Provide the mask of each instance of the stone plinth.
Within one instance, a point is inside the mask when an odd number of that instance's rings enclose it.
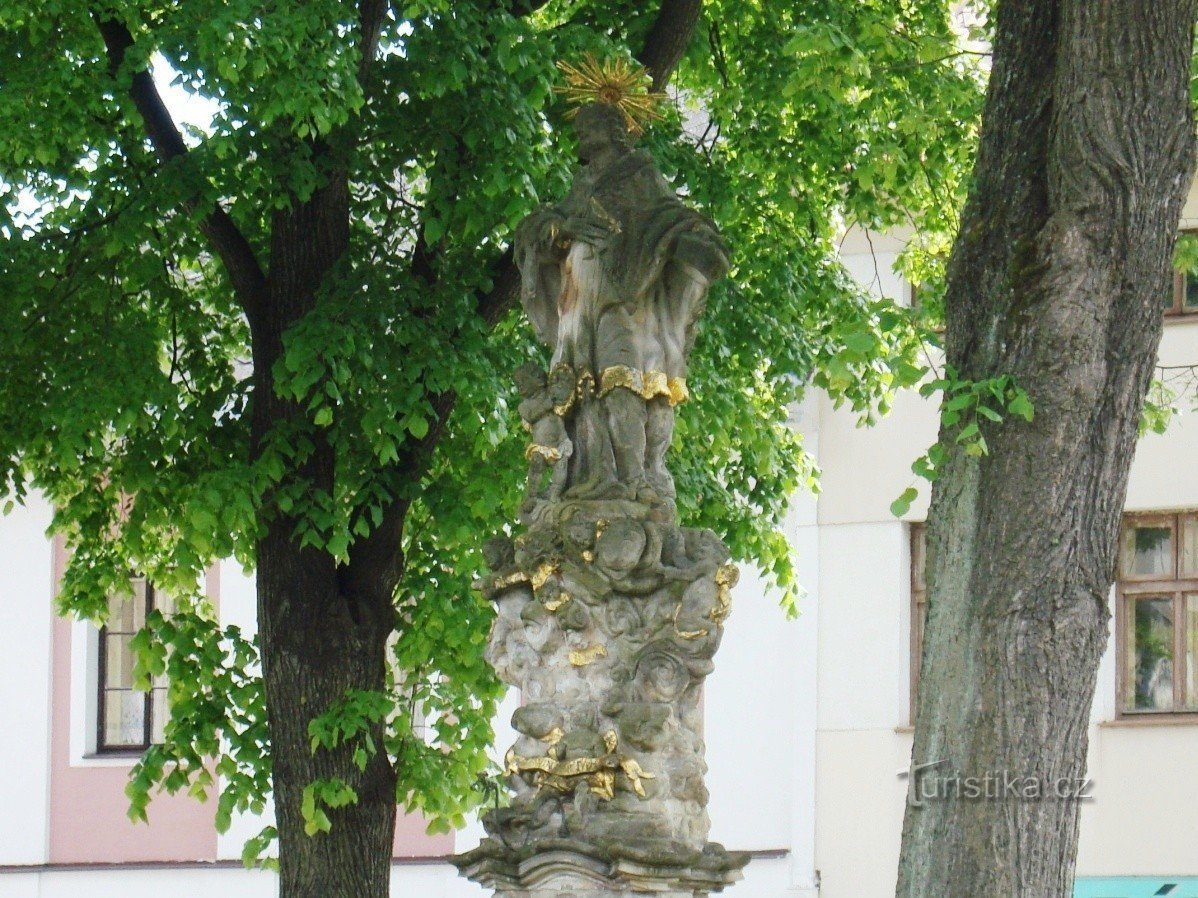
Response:
[[[688,864],[678,857],[673,865],[662,864],[649,858],[619,857],[567,840],[552,840],[537,846],[534,851],[515,853],[491,851],[487,844],[457,859],[463,875],[495,891],[496,898],[608,898],[613,895],[652,895],[656,898],[694,898],[721,891],[724,887],[741,878],[740,870],[748,859],[746,855],[732,855],[713,845],[708,853],[691,858]]]

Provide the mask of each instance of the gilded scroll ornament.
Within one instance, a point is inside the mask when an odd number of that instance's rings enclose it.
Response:
[[[553,407],[553,412],[558,416],[563,418],[569,415],[578,400],[578,378],[572,366],[567,363],[560,363],[551,369],[549,377],[551,382],[559,380],[574,384],[567,398]]]
[[[509,749],[505,757],[505,775],[527,775],[536,786],[565,794],[573,791],[576,783],[581,780],[587,782],[590,791],[604,801],[613,798],[617,771],[625,776],[633,792],[643,799],[647,797],[642,780],[657,778],[654,774],[644,770],[635,758],[617,755],[618,737],[614,730],[604,734],[605,755],[601,757],[586,757],[560,759],[552,755],[564,737],[559,727],[554,729],[541,740],[551,742],[550,754],[540,757],[523,757]]]
[[[555,562],[546,561],[540,564],[530,577],[530,583],[535,593],[540,590],[550,578],[559,572],[560,566]]]
[[[590,791],[602,800],[611,800],[614,796],[614,789],[615,777],[613,772],[609,770],[601,770],[587,779],[590,787]]]
[[[571,597],[569,593],[561,591],[556,598],[544,602],[543,605],[548,612],[554,613],[570,601]]]
[[[641,798],[648,797],[642,784],[642,780],[656,778],[654,774],[644,770],[635,759],[627,757],[620,760],[620,768],[628,779],[634,792]]]
[[[731,589],[739,581],[739,570],[734,564],[725,563],[715,571],[714,579],[717,587],[717,606],[709,613],[709,619],[718,625],[723,623],[730,615],[732,606]]]
[[[597,643],[586,648],[571,651],[568,656],[569,663],[574,667],[578,668],[587,666],[599,659],[607,656],[607,649],[603,644]]]
[[[678,624],[678,618],[682,610],[682,605],[680,602],[676,607],[673,616],[674,631],[676,636],[684,640],[692,641],[709,636],[709,631],[705,628],[684,631],[679,629]]]
[[[495,589],[500,590],[512,587],[517,585],[529,583],[529,576],[525,572],[517,570],[510,573],[495,577],[491,584]]]

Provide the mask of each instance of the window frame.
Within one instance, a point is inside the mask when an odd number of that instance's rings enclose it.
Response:
[[[1120,524],[1115,587],[1116,614],[1115,645],[1117,674],[1116,679],[1116,720],[1177,721],[1181,719],[1198,719],[1198,695],[1191,697],[1195,707],[1186,707],[1186,689],[1188,674],[1185,646],[1185,608],[1187,595],[1198,595],[1198,572],[1186,576],[1182,569],[1184,521],[1187,517],[1198,521],[1198,509],[1184,509],[1170,512],[1144,512],[1124,513]],[[1131,602],[1150,597],[1165,597],[1171,600],[1173,612],[1173,710],[1138,710],[1128,707],[1129,665],[1129,651],[1135,648],[1127,642],[1135,631],[1130,622]],[[1126,575],[1125,570],[1127,535],[1132,528],[1166,524],[1171,528],[1173,537],[1172,577]]]
[[[99,630],[96,688],[96,722],[94,755],[101,756],[139,755],[147,750],[153,743],[154,724],[153,719],[153,700],[155,689],[153,685],[144,694],[143,734],[141,743],[109,744],[106,738],[106,694],[109,690],[108,684],[107,653],[109,635],[109,627],[106,622]],[[143,622],[155,608],[156,590],[151,580],[145,579],[145,604]],[[126,601],[136,601],[136,593]],[[126,635],[123,631],[118,635]],[[134,576],[133,580],[141,579]]]
[[[909,581],[909,639],[910,649],[909,672],[909,720],[913,727],[915,721],[919,681],[921,671],[922,649],[926,619],[927,595],[927,529],[926,520],[908,523]],[[921,565],[923,570],[923,583],[919,583],[918,574]]]

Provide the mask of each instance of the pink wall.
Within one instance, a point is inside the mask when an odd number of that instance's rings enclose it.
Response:
[[[427,820],[420,814],[405,814],[401,809],[397,815],[396,828],[393,846],[393,857],[398,859],[444,857],[455,852],[453,833],[433,835],[426,834]]]
[[[216,839],[213,804],[203,805],[183,795],[155,797],[148,809],[150,825],[132,823],[127,816],[128,801],[123,792],[130,766],[73,767],[69,758],[71,622],[61,619],[55,621],[53,647],[52,728],[49,862],[53,863],[191,860],[216,860]]]
[[[183,794],[155,796],[148,809],[149,825],[132,823],[127,816],[128,801],[123,792],[133,758],[127,766],[77,767],[70,764],[70,701],[71,621],[59,618],[55,621],[53,639],[53,678],[52,687],[50,833],[49,859],[50,863],[215,860],[217,844],[214,822],[214,803],[201,804]],[[67,557],[58,539],[55,548],[56,587]]]
[[[50,863],[112,863],[161,861],[208,861],[217,860],[217,836],[214,823],[214,800],[203,804],[184,795],[155,795],[148,808],[149,824],[131,822],[127,816],[128,800],[123,792],[133,760],[114,766],[72,766],[70,756],[71,652],[72,626],[68,619],[55,620],[53,638],[49,853]],[[394,841],[394,858],[438,858],[454,852],[453,834],[427,835],[425,818],[399,812]],[[55,591],[66,562],[66,554],[59,539],[54,546]],[[219,600],[219,576],[215,566],[206,577],[206,588],[215,605]]]

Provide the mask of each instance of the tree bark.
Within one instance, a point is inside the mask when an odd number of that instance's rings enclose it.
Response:
[[[339,593],[332,562],[328,555],[311,549],[296,550],[287,523],[279,522],[259,544],[258,589],[261,643],[272,748],[275,811],[280,847],[280,895],[286,898],[385,898],[389,893],[391,851],[396,812],[395,774],[385,752],[376,752],[361,773],[352,762],[349,747],[311,752],[307,727],[311,719],[345,697],[347,690],[385,691],[384,667],[387,629],[354,619],[355,598]],[[329,832],[306,835],[301,807],[304,788],[320,778],[346,781],[358,795],[357,803],[335,811],[326,809],[333,825]],[[375,727],[371,734],[376,746],[384,745],[382,727]]]
[[[271,737],[276,824],[280,843],[280,895],[291,898],[385,898],[389,892],[391,849],[396,811],[394,771],[384,750],[374,753],[363,772],[351,761],[352,746],[311,752],[308,722],[345,697],[347,690],[385,690],[386,641],[392,628],[392,596],[398,576],[398,531],[385,564],[349,580],[326,551],[300,547],[293,534],[296,521],[281,514],[267,521],[265,535],[259,540],[257,584],[259,631]],[[254,373],[254,442],[259,452],[272,426],[304,416],[302,405],[276,395],[272,375],[286,329],[312,310],[322,279],[348,249],[349,202],[344,177],[336,177],[307,201],[275,214],[272,227],[268,312],[253,329]],[[301,805],[305,788],[318,779],[341,779],[354,789],[359,800],[346,808],[327,811],[333,826],[329,832],[307,836]],[[314,452],[295,474],[319,489],[332,490],[335,460],[328,444],[318,439]],[[376,747],[385,744],[381,725],[370,734]]]
[[[1034,422],[1009,418],[985,431],[990,454],[973,459],[954,445],[955,431],[942,428],[941,440],[952,448],[933,490],[928,532],[929,608],[919,690],[910,797],[904,823],[897,894],[903,898],[1017,897],[1060,898],[1071,895],[1080,805],[1067,794],[1085,774],[1089,716],[1099,663],[1108,635],[1108,607],[1120,520],[1143,400],[1155,366],[1175,231],[1193,172],[1194,134],[1188,85],[1196,0],[1003,0],[998,5],[993,64],[975,180],[949,267],[946,342],[948,363],[972,381],[1010,373],[1034,400]],[[986,795],[970,800],[961,789],[966,777],[978,777]]]

